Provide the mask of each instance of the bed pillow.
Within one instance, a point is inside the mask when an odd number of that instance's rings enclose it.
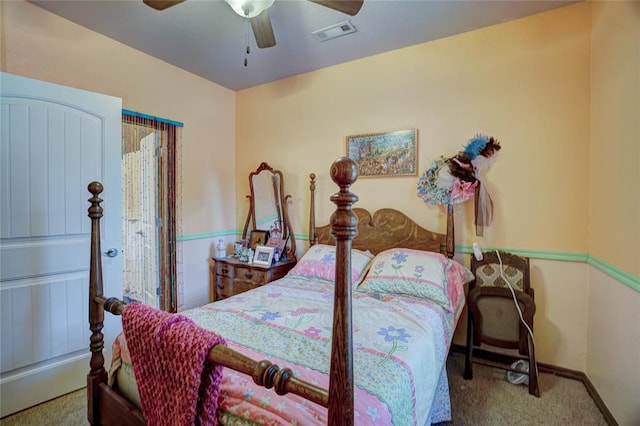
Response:
[[[321,244],[317,244],[309,248],[303,256],[289,273],[289,275],[330,281],[335,282],[335,272],[336,250],[335,246]],[[356,249],[352,249],[351,264],[351,273],[352,285],[355,287],[364,277],[370,266],[370,262],[373,257],[372,253],[360,251]]]
[[[395,248],[381,252],[372,260],[370,269],[366,277],[358,288],[359,291],[373,291],[381,293],[393,293],[419,297],[431,300],[439,304],[447,310],[453,312],[463,296],[463,285],[473,279],[473,274],[461,264],[438,253],[400,248]]]

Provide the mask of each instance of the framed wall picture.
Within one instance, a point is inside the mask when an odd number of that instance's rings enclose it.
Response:
[[[265,246],[269,238],[269,231],[263,230],[253,229],[255,230],[251,231],[249,246],[251,249],[255,251],[257,246],[260,245]]]
[[[359,176],[364,177],[409,176],[417,176],[418,166],[417,161],[418,155],[417,148],[418,144],[417,129],[409,129],[386,132],[374,133],[346,136],[346,155],[357,163],[359,171]]]
[[[253,260],[253,264],[265,266],[271,266],[271,265],[275,251],[275,248],[266,246],[258,245],[255,249],[254,259]]]

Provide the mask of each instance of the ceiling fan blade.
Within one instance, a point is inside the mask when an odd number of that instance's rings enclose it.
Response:
[[[276,42],[271,23],[267,10],[264,10],[261,14],[255,17],[250,19],[251,26],[255,37],[258,48],[266,48],[275,46]]]
[[[144,3],[149,6],[157,10],[163,10],[170,7],[183,2],[186,0],[143,0]]]
[[[363,4],[364,0],[308,0],[314,3],[342,12],[351,16],[355,16],[360,10]]]

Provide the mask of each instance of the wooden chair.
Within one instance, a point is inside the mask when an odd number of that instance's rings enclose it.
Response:
[[[501,251],[497,255],[496,251],[483,253],[483,260],[478,260],[472,255],[471,269],[476,279],[470,283],[467,299],[468,316],[464,379],[472,379],[472,362],[483,363],[473,359],[473,347],[480,347],[483,343],[490,346],[509,349],[518,349],[518,353],[509,357],[529,361],[529,371],[527,372],[494,363],[488,365],[529,376],[529,393],[539,397],[538,374],[533,337],[522,323],[514,302],[514,294],[520,308],[524,321],[532,332],[535,309],[534,292],[530,286],[529,259]],[[497,359],[505,359],[504,354],[494,352]],[[509,281],[514,291],[513,294],[504,279]],[[500,259],[502,263],[501,271]]]

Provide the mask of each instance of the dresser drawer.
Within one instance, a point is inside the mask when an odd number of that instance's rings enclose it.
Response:
[[[220,262],[216,262],[215,267],[215,274],[219,276],[231,278],[235,278],[235,274],[236,268],[228,264]]]
[[[255,288],[282,277],[295,265],[295,260],[288,260],[274,264],[268,267],[241,262],[234,258],[214,258],[215,264],[211,266],[210,272],[211,286],[211,296],[215,302]]]
[[[218,276],[216,280],[216,292],[215,299],[218,300],[224,299],[243,292],[253,289],[260,286],[252,281],[234,278],[230,278]]]
[[[215,300],[220,300],[229,297],[233,295],[233,278],[229,278],[217,275],[215,279],[216,279],[215,286]]]
[[[256,284],[263,284],[267,282],[266,280],[267,272],[266,270],[237,267],[235,271],[235,278],[243,280],[248,280],[253,282]]]

